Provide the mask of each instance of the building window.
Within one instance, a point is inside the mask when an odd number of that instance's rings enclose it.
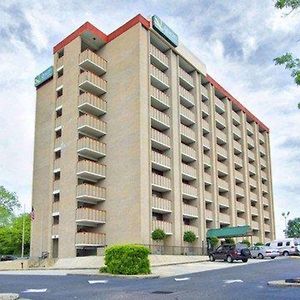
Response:
[[[63,76],[63,72],[64,74],[63,69],[62,67],[58,72],[57,70],[57,76],[58,78],[62,76]]]
[[[58,54],[58,58],[60,58],[64,56],[64,49],[63,49],[59,51]]]

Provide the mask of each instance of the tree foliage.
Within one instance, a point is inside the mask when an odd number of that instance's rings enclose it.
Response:
[[[247,245],[249,248],[251,244],[249,240],[248,239],[244,239],[240,242],[243,244]]]
[[[30,245],[30,232],[31,222],[29,214],[24,214],[14,218],[11,223],[5,226],[0,227],[0,254],[10,254],[19,255],[21,254],[23,225],[23,216],[24,218],[24,229],[25,227],[24,234],[24,251],[25,255],[29,255]]]
[[[212,248],[216,248],[217,244],[218,246],[219,240],[217,237],[212,237],[210,238],[209,239],[210,243]]]
[[[16,193],[12,192],[10,192],[7,190],[2,186],[0,186],[0,206],[3,207],[12,213],[14,209],[19,208],[20,208],[20,204],[17,197]]]
[[[290,220],[288,221],[287,236],[290,238],[300,238],[300,218],[296,218],[292,220]]]
[[[193,243],[197,238],[194,232],[190,231],[185,231],[184,234],[183,239],[184,241],[189,243]]]
[[[290,12],[295,10],[296,9],[300,7],[300,0],[277,0],[275,4],[275,7],[282,10],[283,9],[288,8],[286,9],[290,9]]]
[[[166,236],[165,232],[161,229],[155,229],[152,233],[152,239],[156,241],[164,240],[166,237]]]
[[[235,242],[233,238],[226,238],[225,240],[225,244],[235,244]]]

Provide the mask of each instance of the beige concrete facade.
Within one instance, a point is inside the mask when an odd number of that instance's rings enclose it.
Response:
[[[32,207],[35,211],[35,219],[32,224],[31,256],[40,256],[43,251],[48,251],[51,257],[72,257],[79,255],[101,254],[104,246],[119,243],[152,244],[151,231],[161,227],[167,235],[165,246],[184,246],[183,235],[185,231],[193,231],[197,237],[194,247],[203,247],[207,229],[227,226],[250,225],[253,230],[253,242],[271,240],[275,235],[269,135],[268,130],[232,99],[207,76],[204,64],[193,57],[182,46],[175,48],[150,27],[137,22],[109,41],[102,42],[93,30],[79,34],[54,53],[54,74],[52,79],[37,88],[37,96]]]

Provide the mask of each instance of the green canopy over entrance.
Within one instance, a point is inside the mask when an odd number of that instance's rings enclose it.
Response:
[[[207,232],[207,238],[215,237],[220,238],[240,237],[246,236],[250,236],[252,235],[252,231],[250,226],[246,225],[246,226],[229,227],[225,227],[218,229],[209,229]]]

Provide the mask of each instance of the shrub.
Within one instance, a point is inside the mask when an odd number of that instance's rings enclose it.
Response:
[[[196,240],[196,236],[194,232],[191,231],[188,231],[184,232],[183,240],[186,241],[184,242],[192,243]]]
[[[155,229],[152,233],[152,239],[156,241],[159,240],[163,240],[167,237],[166,236],[165,232],[161,229]]]
[[[254,244],[256,245],[254,246],[264,246],[264,244],[260,242],[258,242]]]
[[[225,240],[225,244],[235,244],[235,242],[233,238],[226,238]]]
[[[150,263],[148,257],[150,251],[143,246],[135,245],[116,245],[110,247],[106,249],[105,254],[105,263],[107,267],[106,271],[113,274],[135,275],[138,274],[150,274]]]
[[[214,248],[218,245],[219,241],[220,240],[216,237],[211,237],[210,239],[209,237],[210,243],[212,248]]]
[[[241,241],[241,243],[247,245],[249,248],[251,244],[249,240],[247,239],[245,239]]]
[[[102,273],[108,273],[108,269],[107,266],[102,266],[104,267],[100,267],[99,272]]]

